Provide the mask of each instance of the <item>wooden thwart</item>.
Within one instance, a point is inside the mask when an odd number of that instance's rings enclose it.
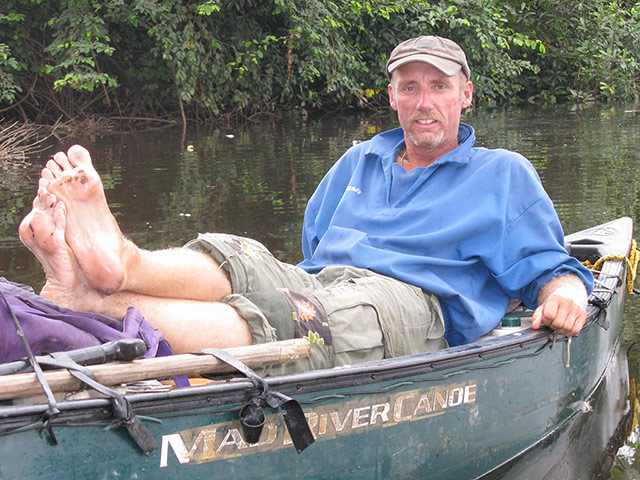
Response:
[[[97,382],[107,386],[152,379],[164,379],[184,375],[188,376],[209,373],[232,372],[236,370],[212,355],[182,354],[171,356],[136,360],[129,362],[87,366],[93,373]],[[229,353],[251,368],[283,363],[289,363],[308,356],[310,349],[309,341],[301,339],[292,339],[277,342],[225,349]],[[0,400],[4,400],[39,394],[43,391],[34,373],[19,374],[0,376]],[[43,372],[52,392],[67,392],[81,389],[82,383],[65,370],[53,370]]]

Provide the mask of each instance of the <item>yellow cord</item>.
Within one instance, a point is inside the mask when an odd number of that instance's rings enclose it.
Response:
[[[640,258],[640,250],[637,249],[637,243],[635,239],[631,242],[630,252],[628,257],[621,255],[610,255],[599,258],[595,264],[593,264],[589,261],[582,262],[586,267],[595,270],[600,270],[603,263],[608,260],[624,260],[627,265],[627,277],[626,279],[627,289],[629,293],[633,292],[634,283],[636,278],[638,265]]]

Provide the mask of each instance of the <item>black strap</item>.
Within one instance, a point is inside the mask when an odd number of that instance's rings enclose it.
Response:
[[[26,338],[22,327],[2,290],[0,288],[0,294],[12,319],[18,335],[22,342],[28,357],[30,363],[42,388],[47,399],[48,406],[47,410],[43,413],[43,429],[48,432],[50,441],[54,446],[58,443],[51,424],[51,420],[58,416],[60,412],[57,406],[56,400],[40,367]]]
[[[299,454],[314,441],[312,434],[300,405],[297,401],[281,393],[270,390],[265,380],[243,363],[226,351],[214,348],[202,350],[197,353],[211,355],[233,367],[248,378],[261,393],[252,398],[251,402],[241,410],[240,419],[244,433],[248,430],[254,430],[250,443],[255,443],[259,437],[263,424],[258,419],[264,419],[262,408],[266,405],[272,408],[279,408],[282,412],[284,420],[295,448]]]
[[[95,377],[92,371],[85,367],[77,363],[65,352],[54,352],[44,359],[43,364],[52,367],[65,369],[72,375],[80,381],[111,399],[113,407],[114,416],[116,425],[122,424],[126,427],[132,438],[144,453],[148,454],[158,447],[157,443],[149,431],[135,415],[132,411],[130,403],[125,397],[114,390],[103,385],[96,381]]]
[[[608,330],[610,326],[610,323],[607,317],[607,308],[611,302],[611,298],[606,301],[600,297],[596,295],[592,295],[589,299],[589,304],[593,305],[599,309],[598,313],[594,321],[596,324],[605,330]]]

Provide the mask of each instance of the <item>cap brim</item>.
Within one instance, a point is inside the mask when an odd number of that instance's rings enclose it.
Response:
[[[414,54],[395,61],[388,66],[388,73],[390,74],[402,65],[412,62],[421,62],[429,64],[435,67],[447,76],[452,76],[458,73],[462,68],[462,66],[456,62],[436,56],[425,54]]]

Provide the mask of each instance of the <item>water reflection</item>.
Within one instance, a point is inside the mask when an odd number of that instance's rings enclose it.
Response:
[[[354,141],[363,140],[396,124],[390,116],[342,115],[306,119],[292,118],[250,125],[235,129],[191,128],[183,142],[181,130],[99,138],[76,138],[52,147],[50,154],[75,142],[83,143],[93,152],[97,169],[102,176],[108,199],[124,233],[143,247],[152,248],[180,245],[202,231],[222,231],[254,237],[262,241],[284,261],[295,262],[301,260],[300,241],[302,217],[307,200],[326,171]],[[563,107],[544,109],[536,107],[503,111],[474,111],[464,119],[477,129],[478,145],[494,148],[500,147],[521,152],[535,165],[547,190],[554,201],[566,232],[572,232],[625,215],[634,218],[637,234],[640,223],[640,178],[637,173],[640,162],[640,119],[630,112],[634,107],[624,105],[575,109]],[[0,163],[0,237],[0,275],[39,288],[44,280],[38,263],[19,242],[16,233],[20,219],[29,211],[41,168],[47,155],[28,161]],[[628,299],[626,309],[625,337],[628,342],[640,340],[639,308],[637,299]],[[631,355],[631,373],[640,379],[640,356]]]

